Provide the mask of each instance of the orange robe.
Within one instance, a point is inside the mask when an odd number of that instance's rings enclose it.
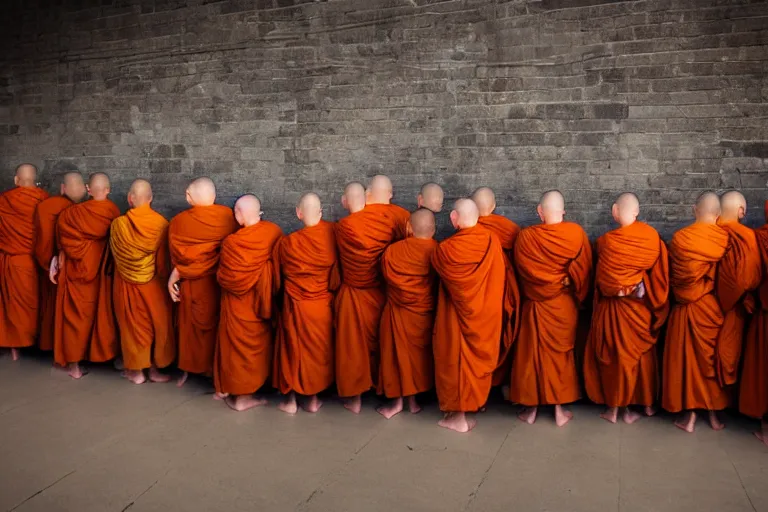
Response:
[[[668,297],[669,292],[668,259],[666,247],[655,229],[642,222],[636,222],[629,226],[612,230],[597,240],[597,268],[595,278],[595,293],[592,323],[584,358],[584,370],[586,393],[593,402],[613,407],[625,407],[631,404],[652,406],[658,395],[658,362],[656,347],[659,331],[666,320],[669,308]],[[647,292],[642,299],[617,295],[621,292],[628,295],[641,281]]]
[[[579,387],[574,354],[578,320],[578,307],[588,296],[592,267],[592,250],[585,231],[576,223],[563,222],[552,225],[535,225],[522,230],[515,243],[515,259],[523,300],[520,329],[515,347],[509,400],[527,406],[571,403],[579,398]]]
[[[221,289],[221,308],[214,368],[214,384],[218,392],[236,395],[246,395],[256,392],[267,380],[272,362],[272,323],[273,313],[276,309],[275,296],[279,288],[279,268],[274,256],[275,246],[283,233],[276,224],[266,221],[261,221],[251,226],[244,227],[225,238],[222,244],[217,276]]]
[[[93,362],[104,362],[115,358],[119,353],[119,345],[112,303],[113,262],[109,248],[109,231],[112,221],[120,215],[119,208],[110,200],[88,200],[65,209],[59,216],[57,224],[57,239],[66,261],[60,266],[56,302],[54,355],[56,363],[62,366],[86,360]]]
[[[440,409],[444,412],[475,412],[486,403],[491,386],[493,373],[498,364],[503,308],[505,266],[504,254],[498,239],[481,226],[463,229],[439,244],[432,257],[432,264],[440,279],[440,283],[433,336],[433,350],[435,369],[435,380]]]
[[[178,366],[182,371],[208,375],[212,375],[219,317],[220,289],[216,279],[216,273],[222,240],[238,228],[232,210],[222,205],[206,206],[195,206],[175,216],[169,224],[169,246],[172,265],[177,269],[180,275],[180,301],[177,315]]]
[[[517,224],[503,216],[495,214],[480,216],[478,224],[488,229],[497,236],[505,255],[505,289],[503,305],[502,330],[502,336],[500,341],[499,364],[493,378],[493,385],[497,386],[509,383],[511,368],[510,350],[516,337],[519,328],[520,304],[520,295],[513,263],[514,253],[514,244],[520,229]]]
[[[729,397],[727,390],[722,388],[718,381],[717,341],[723,322],[722,310],[714,294],[717,263],[723,258],[728,242],[728,233],[719,226],[700,223],[695,223],[676,232],[669,245],[670,272],[670,283],[676,302],[671,311],[668,323],[663,360],[663,381],[662,406],[670,412],[693,409],[721,410],[728,405]]]
[[[110,245],[116,268],[113,292],[115,312],[121,335],[121,345],[124,367],[129,370],[142,370],[154,365],[160,369],[173,363],[176,353],[173,329],[172,302],[166,287],[170,271],[167,239],[168,221],[147,204],[130,210],[111,224]]]
[[[282,273],[284,294],[274,355],[273,386],[284,394],[294,391],[303,395],[314,395],[328,388],[334,380],[333,293],[339,286],[340,282],[334,227],[333,223],[322,221],[315,226],[303,228],[281,239],[278,250],[279,266]]]
[[[761,258],[762,274],[763,278],[758,290],[759,306],[750,323],[744,345],[744,353],[739,396],[739,411],[748,416],[759,419],[768,415],[768,223],[755,231]]]
[[[49,280],[49,267],[53,256],[58,255],[58,245],[55,239],[56,225],[58,217],[63,210],[73,204],[68,197],[59,195],[51,197],[39,203],[35,211],[34,219],[35,229],[35,257],[40,268],[40,287],[39,328],[38,345],[41,350],[50,351],[54,350],[54,327],[57,286]]]
[[[336,226],[336,235],[341,265],[342,283],[335,300],[336,351],[336,378],[339,395],[343,397],[355,396],[369,390],[378,379],[378,333],[381,314],[385,302],[380,265],[381,256],[388,245],[404,236],[409,213],[401,207],[390,204],[373,204],[340,220]]]
[[[17,187],[0,194],[0,347],[13,348],[29,347],[34,344],[38,332],[39,274],[33,254],[34,250],[34,227],[33,218],[36,206],[48,197],[47,193],[37,187]]]
[[[382,314],[379,333],[380,351],[380,365],[377,392],[389,398],[408,396],[427,391],[433,387],[434,379],[432,344],[437,277],[431,265],[431,258],[438,244],[435,240],[410,237],[390,245],[382,255],[382,271],[386,286],[387,300]]]

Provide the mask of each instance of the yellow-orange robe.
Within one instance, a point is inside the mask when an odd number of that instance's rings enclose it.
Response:
[[[717,263],[723,258],[728,242],[728,234],[723,228],[712,224],[695,223],[680,230],[674,234],[669,246],[670,274],[670,285],[676,300],[669,317],[663,359],[662,406],[670,412],[693,409],[721,410],[728,405],[729,397],[727,390],[721,387],[718,381],[717,342],[723,322],[722,310],[714,294]]]
[[[217,276],[221,289],[221,309],[215,359],[214,382],[217,392],[238,395],[254,394],[266,381],[272,364],[273,324],[273,314],[277,312],[275,296],[279,288],[279,264],[275,257],[275,245],[283,234],[276,224],[266,221],[261,221],[253,225],[242,228],[225,238],[222,244]]]
[[[557,224],[532,226],[522,230],[515,244],[515,260],[522,297],[521,325],[515,347],[509,400],[527,406],[571,403],[579,398],[579,388],[574,353],[578,319],[578,308],[588,295],[592,270],[592,250],[585,231],[576,223],[562,222]]]
[[[39,273],[34,260],[34,228],[33,217],[36,206],[48,197],[47,193],[36,187],[17,187],[0,194],[0,347],[13,348],[29,347],[34,344],[38,331],[39,285]]]
[[[409,396],[430,390],[434,384],[434,376],[432,346],[432,334],[436,301],[437,276],[431,264],[431,258],[438,245],[435,240],[410,237],[390,245],[382,255],[382,271],[386,286],[387,299],[382,313],[379,332],[380,360],[377,392],[391,398]]]
[[[322,221],[317,225],[303,228],[281,239],[277,250],[279,265],[282,275],[284,295],[275,348],[273,374],[273,386],[285,395],[293,391],[303,395],[314,395],[328,388],[334,380],[333,293],[340,285],[337,251],[333,223]]]
[[[401,207],[390,204],[373,204],[340,220],[336,226],[336,235],[341,265],[342,283],[335,300],[336,358],[335,370],[339,396],[346,397],[359,395],[373,387],[378,377],[378,331],[381,314],[385,302],[380,266],[381,255],[389,244],[404,237],[406,224],[409,214]]]
[[[38,204],[34,214],[35,236],[34,255],[41,270],[39,282],[40,284],[39,325],[38,345],[41,350],[50,351],[54,350],[54,327],[57,286],[50,281],[49,274],[50,263],[53,257],[58,254],[58,245],[55,240],[56,226],[59,214],[66,208],[74,204],[68,197],[60,195],[48,198]]]
[[[669,274],[667,250],[655,229],[641,221],[613,230],[597,240],[597,268],[595,278],[595,292],[592,322],[584,358],[584,371],[586,391],[591,401],[613,407],[625,407],[631,404],[652,406],[657,399],[659,386],[656,344],[659,332],[668,315]],[[629,296],[641,282],[645,288],[645,296],[640,299]]]
[[[65,258],[64,264],[59,267],[54,334],[54,357],[57,364],[62,365],[88,360],[92,362],[104,362],[119,356],[119,345],[112,301],[113,263],[109,245],[109,231],[112,221],[120,215],[119,208],[110,200],[88,200],[65,209],[59,216],[57,223],[57,239]]]
[[[222,240],[238,228],[232,210],[222,205],[195,206],[175,216],[169,224],[169,247],[172,264],[180,273],[180,301],[177,313],[178,366],[182,371],[208,375],[212,375],[219,317],[220,289],[216,279],[216,274]]]
[[[163,216],[151,209],[150,205],[144,205],[133,209],[114,220],[111,227],[110,244],[116,267],[113,292],[115,313],[121,334],[120,338],[124,367],[129,370],[141,370],[155,366],[161,369],[171,364],[175,358],[176,352],[173,329],[172,302],[167,289],[167,283],[170,270],[167,240],[168,222]]]
[[[503,309],[505,265],[504,254],[497,238],[481,226],[462,229],[439,244],[432,257],[432,264],[440,279],[440,283],[433,337],[433,350],[435,369],[435,380],[440,409],[444,412],[475,412],[486,403],[491,386],[493,373],[498,364]]]
[[[503,216],[496,214],[479,217],[478,224],[488,229],[497,236],[505,255],[505,290],[503,306],[502,329],[502,335],[499,356],[499,364],[493,378],[493,385],[497,386],[509,383],[511,368],[511,348],[516,338],[519,327],[520,305],[520,295],[513,263],[514,255],[514,244],[520,229],[517,224]]]

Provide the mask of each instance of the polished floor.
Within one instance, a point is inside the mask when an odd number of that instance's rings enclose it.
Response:
[[[131,385],[110,368],[97,368],[77,383],[50,367],[47,358],[27,358],[15,364],[7,357],[0,359],[0,510],[25,512],[84,511],[104,512],[207,511],[510,511],[768,511],[768,450],[750,434],[756,424],[731,416],[726,431],[714,432],[701,423],[693,436],[674,429],[668,416],[644,419],[633,425],[612,425],[598,418],[599,409],[589,405],[574,405],[575,421],[559,430],[546,413],[531,427],[516,420],[511,406],[493,403],[470,434],[460,435],[436,427],[439,412],[433,403],[418,415],[403,414],[387,422],[374,411],[375,397],[368,400],[361,415],[352,415],[331,397],[319,413],[288,416],[275,408],[275,396],[269,406],[237,414],[214,400],[204,381],[192,381],[182,390],[171,384]]]

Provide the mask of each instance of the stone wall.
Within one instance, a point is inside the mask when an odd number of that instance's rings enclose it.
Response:
[[[157,208],[168,215],[183,209],[185,185],[192,176],[209,175],[217,182],[224,203],[249,190],[263,197],[266,217],[294,229],[293,205],[303,191],[319,191],[331,216],[340,217],[339,194],[344,183],[384,172],[394,178],[396,202],[412,208],[418,186],[429,179],[442,183],[451,199],[468,193],[479,184],[496,189],[500,211],[524,225],[534,222],[534,206],[542,190],[558,187],[565,192],[569,218],[582,223],[593,237],[610,227],[609,207],[617,192],[635,190],[643,203],[642,216],[667,235],[689,219],[692,199],[703,190],[736,187],[747,192],[751,224],[761,223],[768,168],[768,2],[713,0],[218,0],[25,0],[9,0],[0,29],[0,185],[9,186],[12,167],[21,161],[32,161],[44,169],[42,183],[50,188],[61,171],[75,166],[86,172],[105,171],[113,178],[114,198],[122,204],[130,180],[147,176],[155,187]]]

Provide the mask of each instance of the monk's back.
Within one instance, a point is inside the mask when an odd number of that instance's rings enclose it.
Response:
[[[484,227],[493,233],[498,239],[502,247],[506,251],[510,251],[513,249],[515,240],[520,232],[520,227],[514,222],[501,215],[495,214],[479,217],[478,224]]]
[[[615,296],[620,289],[635,285],[642,280],[644,273],[654,265],[660,256],[660,238],[657,231],[649,225],[642,222],[637,221],[631,225],[613,230],[600,237],[597,242],[597,265],[595,277],[596,285],[602,294],[609,297]]]
[[[195,206],[175,216],[171,221],[169,229],[169,242],[172,261],[183,277],[187,279],[201,277],[215,273],[221,241],[228,235],[235,231],[236,225],[232,210],[224,206],[215,204],[208,206]]]
[[[435,296],[433,287],[436,276],[431,264],[431,257],[438,245],[434,239],[422,239],[411,237],[392,244],[386,251],[382,263],[382,269],[388,287],[387,291],[388,299],[401,307],[430,311],[434,308]]]
[[[669,246],[670,268],[670,283],[676,299],[680,303],[694,302],[703,296],[712,292],[714,288],[714,281],[717,262],[723,257],[728,241],[728,236],[725,230],[714,224],[695,223],[680,230],[673,235]]]
[[[287,236],[281,241],[280,256],[280,264],[284,279],[285,293],[296,299],[330,298],[329,284],[331,272],[337,260],[337,254],[335,244],[334,224],[326,221],[320,221],[317,225],[304,228]]]
[[[71,200],[65,196],[53,196],[39,203],[36,209],[34,217],[35,227],[35,256],[38,263],[43,269],[48,270],[51,260],[55,253],[55,228],[58,217],[63,210],[73,204]]]
[[[34,241],[34,229],[33,218],[35,209],[38,204],[47,198],[47,193],[38,188],[26,187],[17,187],[0,194],[0,252],[8,254],[32,254]]]

